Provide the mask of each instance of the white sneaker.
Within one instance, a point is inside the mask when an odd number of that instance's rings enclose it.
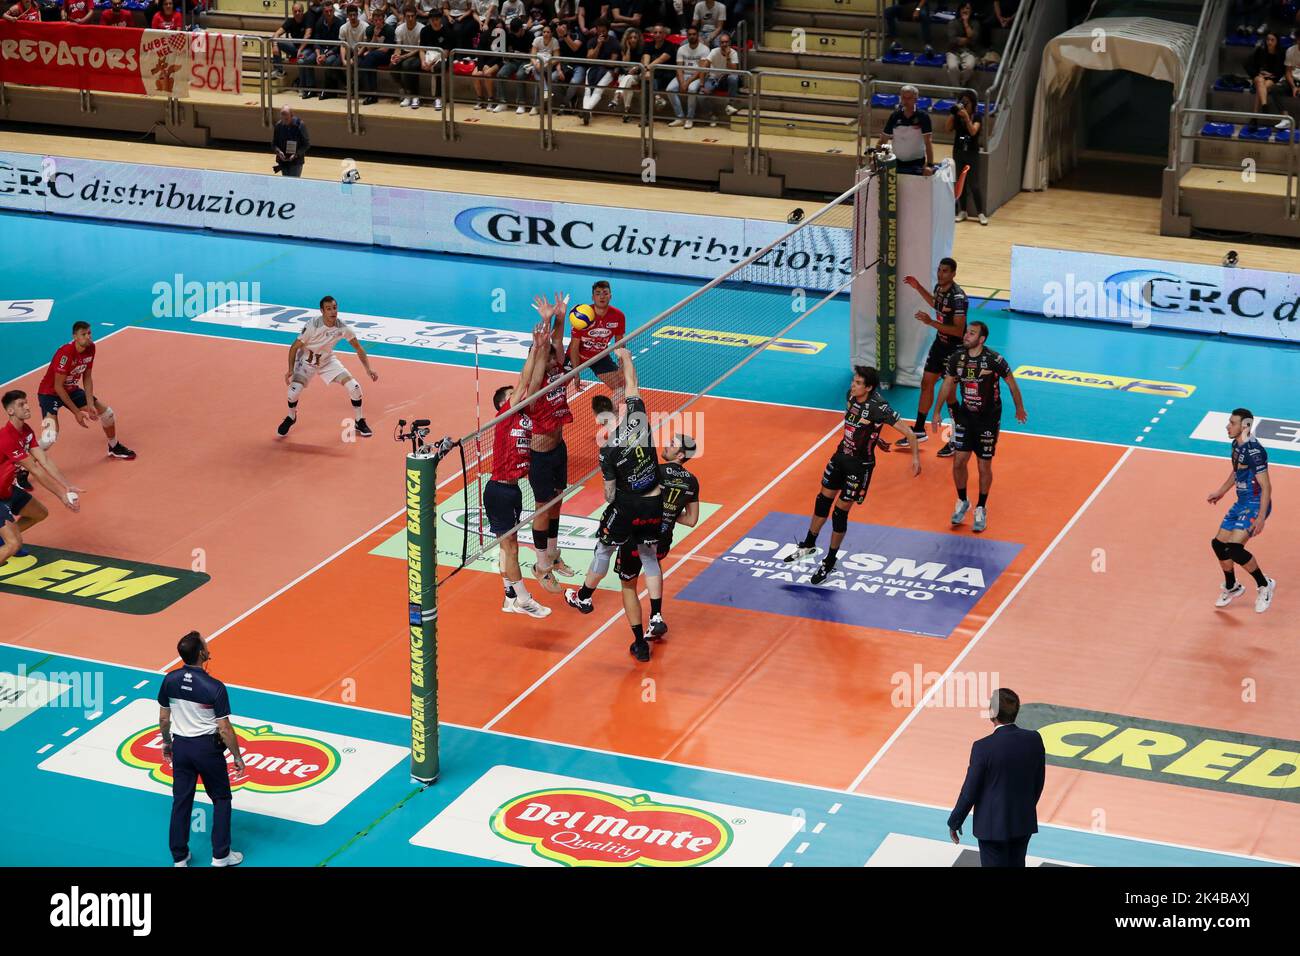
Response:
[[[689,119],[685,121],[684,128],[689,129],[693,128],[694,124],[693,120]]]
[[[988,219],[985,214],[981,213],[978,218],[980,225],[984,226],[988,226]]]
[[[526,614],[535,618],[545,618],[551,613],[551,609],[539,603],[531,595],[527,597],[517,597],[510,603],[514,606],[510,609],[515,613]]]
[[[411,103],[411,109],[418,109],[420,106],[420,99],[417,97],[413,97]]]
[[[539,114],[539,109],[535,106],[528,111],[529,115],[535,116]]]
[[[188,868],[193,855],[187,852],[187,856],[181,861],[177,861],[173,863],[174,868]]]
[[[987,526],[987,521],[986,508],[977,505],[974,510],[974,514],[972,530],[976,533],[983,532]]]
[[[501,103],[494,103],[490,108],[490,112],[497,113],[502,112],[505,106]]]
[[[797,546],[793,551],[784,558],[785,563],[800,565],[804,564],[816,554],[816,547],[810,547],[806,548]]]
[[[516,115],[522,115],[526,113],[526,109],[523,105],[519,105],[516,109]]]
[[[959,500],[951,518],[951,523],[953,527],[961,525],[970,507],[970,500]]]
[[[484,110],[487,104],[481,101],[476,103],[474,110]]]
[[[666,99],[661,95],[656,95],[654,98],[654,106],[659,109],[663,109],[667,107],[668,104]]]
[[[679,118],[671,121],[668,125],[671,127],[678,127],[683,126],[684,120]]]
[[[734,116],[739,112],[738,108],[729,104],[725,106],[725,110],[728,116]]]
[[[443,107],[443,102],[441,97],[435,97],[433,107],[436,111],[441,111]]]
[[[1221,591],[1219,596],[1214,605],[1219,608],[1226,607],[1236,597],[1245,593],[1245,588],[1239,581],[1231,588],[1221,587]]]
[[[409,107],[412,100],[408,97],[401,100],[399,106],[403,108]]]
[[[962,211],[957,213],[955,217],[955,222],[959,223],[965,221],[968,217],[966,211]]]
[[[1255,609],[1257,613],[1262,613],[1269,609],[1276,585],[1276,580],[1269,578],[1266,586],[1258,589]]]
[[[213,858],[211,866],[215,867],[231,867],[241,865],[243,858],[243,854],[237,851],[231,850],[227,856],[223,858]]]
[[[550,568],[544,568],[539,564],[533,564],[533,574],[535,578],[542,585],[544,589],[551,593],[559,593],[561,589],[559,582],[556,580]]]

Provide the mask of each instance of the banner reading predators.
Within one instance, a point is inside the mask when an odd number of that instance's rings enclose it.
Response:
[[[195,90],[242,93],[240,39],[233,34],[162,31],[43,22],[0,21],[0,83],[182,98]]]

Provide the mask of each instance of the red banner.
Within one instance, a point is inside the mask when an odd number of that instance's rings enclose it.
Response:
[[[0,21],[0,81],[15,84],[183,98],[190,88],[241,93],[241,44],[235,35],[80,25],[52,22],[22,22]]]

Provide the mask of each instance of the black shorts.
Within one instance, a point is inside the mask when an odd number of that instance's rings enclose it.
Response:
[[[661,494],[646,496],[618,493],[613,501],[606,508],[599,525],[599,539],[600,544],[621,546],[626,544],[653,543],[659,540],[663,515]]]
[[[33,499],[32,494],[25,490],[15,485],[13,486],[7,499],[0,499],[0,503],[4,503],[16,520],[20,513]]]
[[[643,571],[643,564],[638,545],[629,543],[620,547],[616,557],[615,570],[621,581],[635,581]],[[672,537],[671,529],[665,531],[661,528],[661,534],[656,549],[656,557],[662,563],[670,552]]]
[[[597,374],[604,374],[613,373],[618,371],[618,367],[611,355],[604,355],[590,367],[590,371]]]
[[[1000,427],[1000,422],[962,413],[955,416],[952,442],[955,452],[973,452],[977,458],[988,460],[994,458]]]
[[[568,465],[567,446],[562,440],[557,447],[547,452],[532,451],[530,455],[528,479],[537,506],[539,507],[561,494],[568,487]]]
[[[823,474],[822,485],[826,488],[840,492],[839,496],[840,500],[858,505],[864,501],[872,475],[873,465],[837,451],[827,464]]]
[[[12,521],[16,522],[17,516],[11,510],[8,504],[5,500],[0,500],[0,527]]]
[[[946,343],[936,337],[929,350],[924,367],[924,372],[945,376],[948,358],[961,347],[960,343],[952,344]]]
[[[38,402],[43,417],[56,416],[59,408],[65,407],[59,396],[40,393],[38,397]],[[85,408],[87,404],[87,399],[83,389],[78,388],[67,392],[77,408]]]
[[[482,503],[487,514],[489,529],[492,535],[499,538],[511,531],[519,522],[522,515],[523,507],[522,490],[518,485],[489,480],[483,494]]]

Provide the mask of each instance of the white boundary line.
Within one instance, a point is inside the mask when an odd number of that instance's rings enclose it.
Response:
[[[869,794],[808,783],[692,764],[655,757],[624,753],[580,744],[556,741],[503,731],[460,724],[439,720],[439,727],[568,749],[628,760],[634,760],[708,774],[712,774],[846,797],[947,812],[949,807],[881,795]],[[1091,829],[1043,821],[1042,827],[1181,850],[1235,858],[1290,867],[1297,866],[1295,862],[1241,853],[1109,832],[1099,833]],[[229,683],[230,688],[290,700],[371,714],[409,724],[410,716],[348,703]],[[0,646],[33,653],[44,653],[62,659],[88,662],[127,671],[149,672],[144,668],[72,654],[52,651],[0,641]]]
[[[1133,453],[1134,449],[1129,447],[1048,545],[1024,575],[939,678],[918,702],[847,788],[854,793],[869,773],[927,704],[941,685],[978,643],[1054,550]]]
[[[833,428],[811,446],[757,492],[751,498],[677,561],[671,568],[663,572],[663,579],[667,578],[746,511],[826,442],[842,429],[842,422],[837,422]],[[483,725],[484,730],[490,729],[595,640],[601,634],[624,615],[621,606],[615,613],[496,715]]]

